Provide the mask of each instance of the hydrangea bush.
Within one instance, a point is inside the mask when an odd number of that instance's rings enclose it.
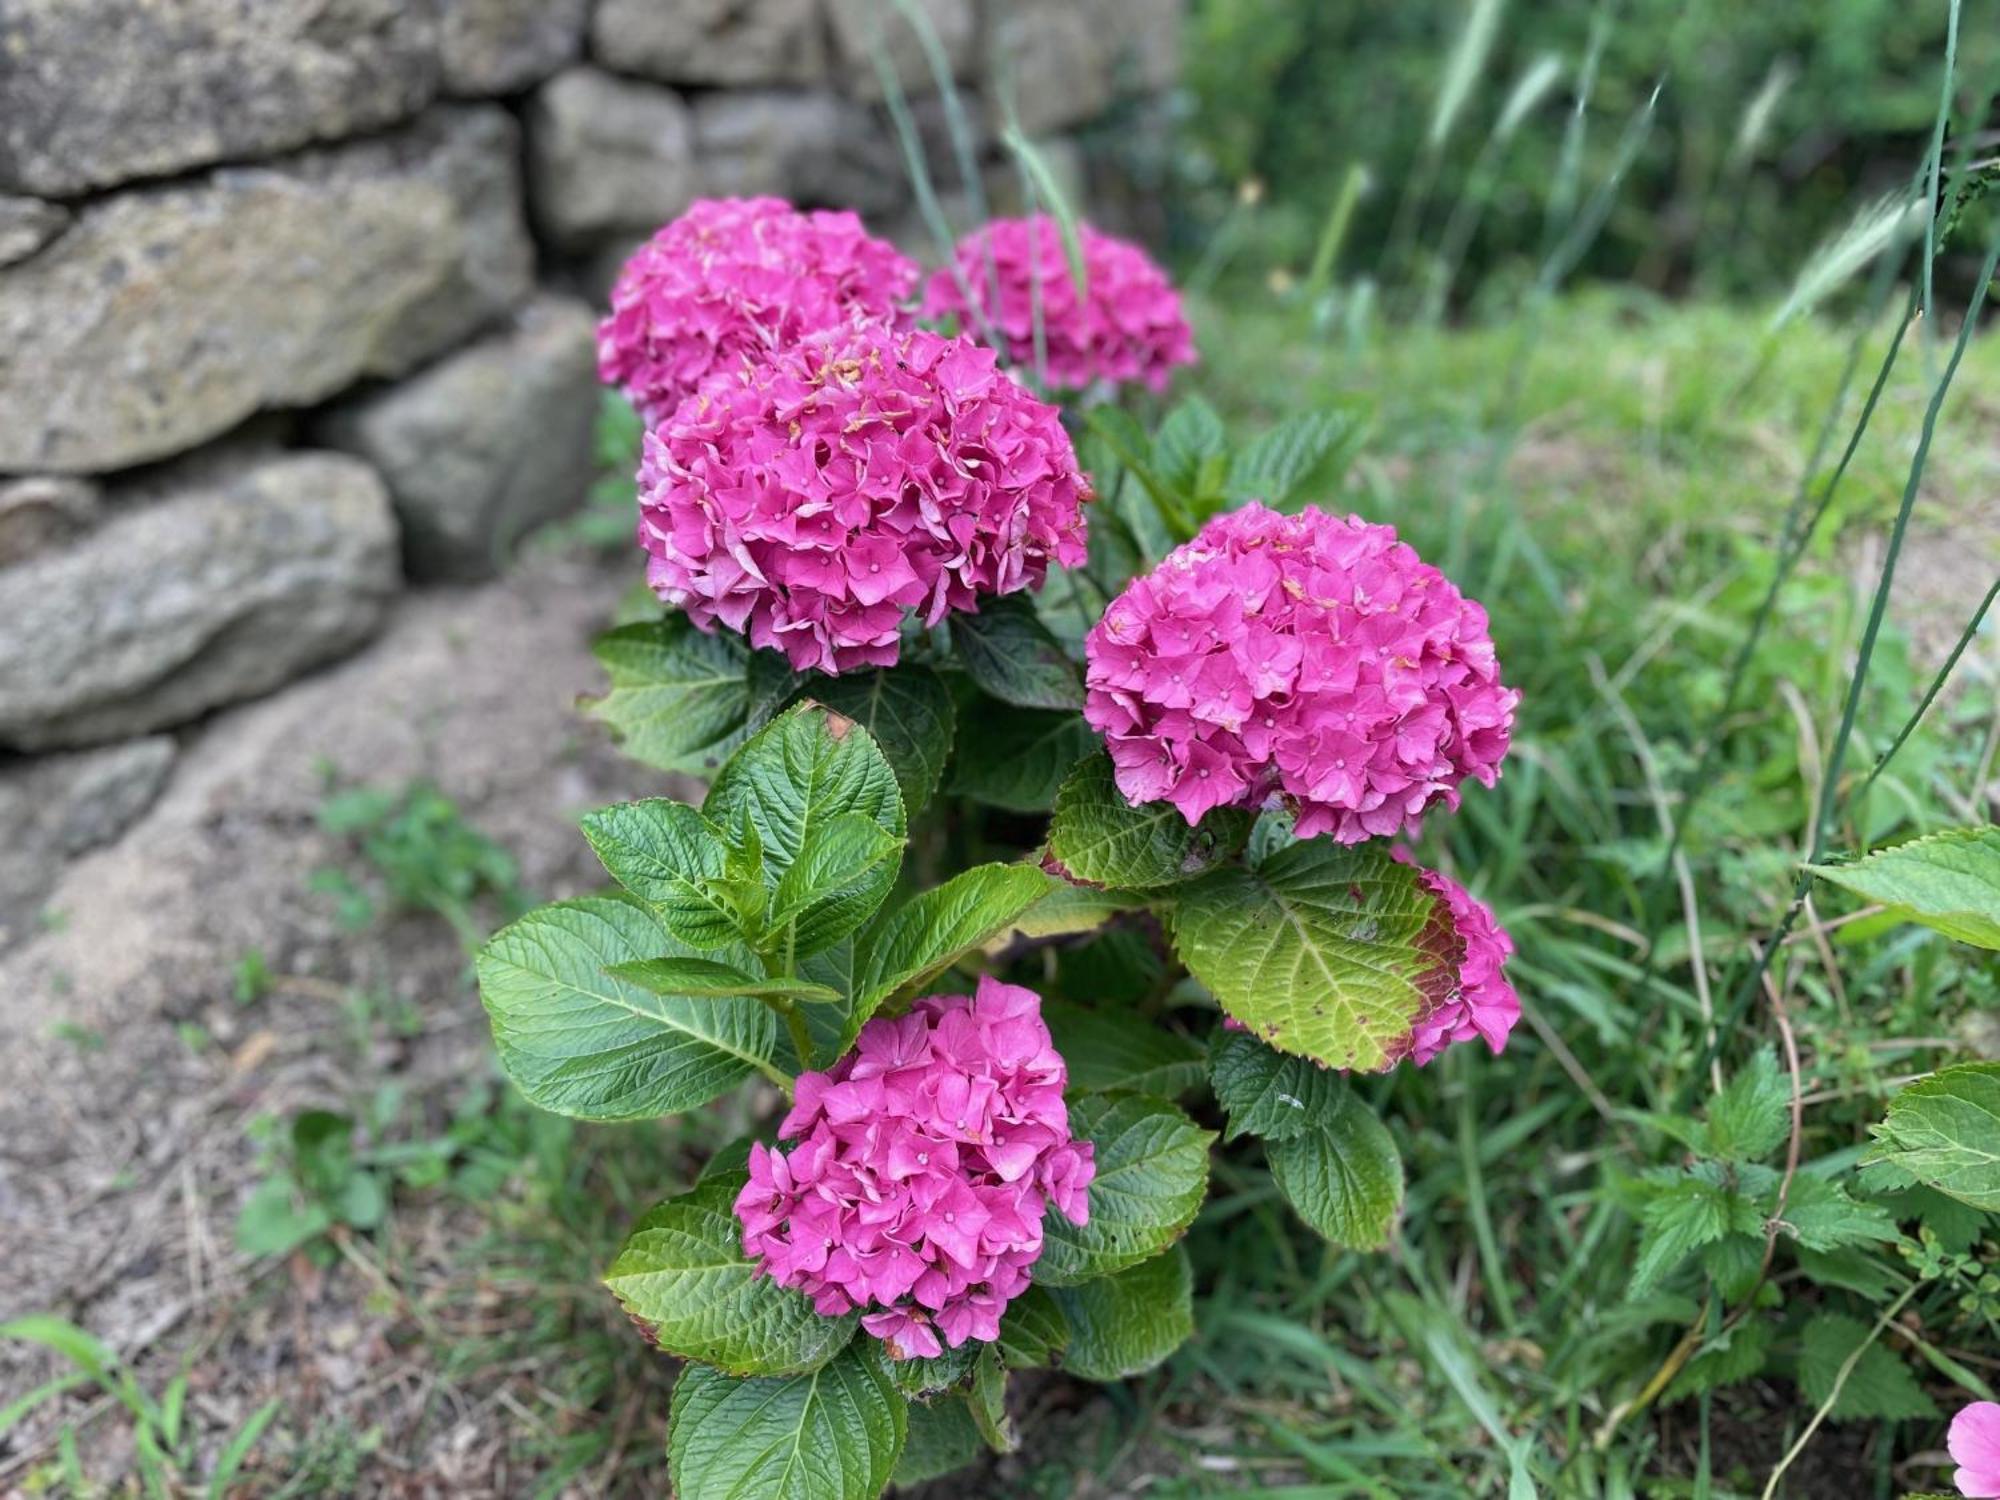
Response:
[[[1432,1061],[1455,1041],[1500,1051],[1520,1015],[1504,929],[1458,877],[1426,866],[1411,840],[1502,768],[1515,708],[1481,609],[1386,527],[1346,513],[1336,500],[1355,425],[1345,413],[1309,413],[1238,445],[1198,399],[1149,424],[1106,394],[1130,382],[1157,388],[1194,354],[1177,294],[1140,251],[1085,228],[1073,266],[1046,220],[996,224],[974,237],[917,309],[915,272],[852,220],[763,201],[701,203],[637,253],[603,329],[604,372],[646,416],[636,530],[663,613],[599,641],[610,688],[592,707],[634,757],[707,784],[697,802],[661,797],[596,810],[582,825],[612,885],[526,914],[487,943],[478,972],[502,1065],[534,1104],[587,1121],[655,1120],[746,1090],[757,1129],[641,1220],[604,1279],[642,1333],[680,1361],[667,1456],[677,1495],[862,1500],[1010,1446],[1009,1378],[1042,1368],[1112,1382],[1157,1366],[1193,1331],[1191,1269],[1179,1242],[1203,1207],[1214,1153],[1268,1178],[1310,1231],[1352,1250],[1382,1250],[1396,1238],[1403,1175],[1393,1139],[1348,1078]],[[997,298],[975,310],[950,292],[992,274]],[[1046,393],[1090,388],[1095,406],[1064,411]]]

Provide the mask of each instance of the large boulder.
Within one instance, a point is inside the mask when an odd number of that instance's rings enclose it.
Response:
[[[260,408],[314,404],[365,376],[398,375],[469,336],[526,297],[534,255],[519,211],[518,130],[503,109],[480,106],[443,109],[403,133],[265,166],[218,170],[183,184],[132,191],[89,205],[60,240],[0,276],[0,471],[102,472],[173,454],[234,426]]]
[[[1008,4],[986,6],[982,58],[987,77],[986,98],[996,126],[1002,119],[1007,88],[1011,88],[1015,111],[1022,130],[1031,137],[1060,131],[1103,115],[1114,97],[1114,32],[1077,0],[1009,0]]]
[[[936,73],[921,36],[897,7],[882,0],[828,0],[828,13],[840,80],[849,93],[865,99],[881,99],[885,92],[875,60],[878,51],[886,58],[903,92],[922,95],[937,90]],[[954,78],[970,78],[979,37],[973,0],[920,0],[920,8]]]
[[[8,834],[0,843],[0,950],[28,933],[41,900],[55,884],[64,861],[112,841],[152,805],[175,759],[175,742],[168,736],[153,736],[96,749],[21,760],[0,760],[0,825]]]
[[[101,493],[93,483],[64,476],[31,476],[0,482],[0,567],[4,567],[51,546],[67,542],[87,531],[98,519],[101,509]]]
[[[824,75],[825,51],[819,0],[599,0],[592,24],[592,53],[611,68],[674,83],[725,85],[813,82]]]
[[[0,195],[0,266],[16,263],[36,253],[65,229],[73,219],[70,211],[58,204],[22,196]]]
[[[437,92],[439,68],[432,6],[393,0],[7,0],[0,17],[0,188],[61,197],[222,161],[257,158],[387,125],[418,112]]]
[[[529,177],[536,220],[552,239],[577,249],[654,230],[686,208],[700,191],[691,112],[677,93],[652,85],[620,79],[594,68],[580,67],[565,71],[538,90],[528,113]]]
[[[511,329],[485,338],[403,382],[362,397],[335,412],[321,425],[320,440],[366,457],[387,481],[401,522],[406,571],[416,578],[460,580],[491,576],[525,530],[571,510],[585,495],[592,475],[592,431],[597,399],[594,314],[579,301],[549,295],[529,304]]]
[[[719,91],[699,98],[694,106],[696,139],[707,191],[716,195],[775,195],[805,206],[851,207],[865,213],[885,213],[904,202],[906,179],[900,154],[893,137],[866,107],[828,91],[751,91]]]
[[[383,483],[366,465],[340,454],[276,454],[177,479],[157,478],[155,492],[113,495],[116,519],[64,548],[41,552],[0,571],[0,747],[26,750],[87,745],[179,725],[219,705],[257,695],[361,642],[375,629],[399,583],[396,524]]]
[[[439,43],[446,91],[462,97],[510,93],[537,82],[577,59],[582,49],[587,20],[588,0],[440,0]]]

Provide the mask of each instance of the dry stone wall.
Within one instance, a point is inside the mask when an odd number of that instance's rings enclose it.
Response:
[[[884,101],[883,65],[910,99],[945,204],[966,206],[927,54],[892,0],[7,0],[0,4],[0,946],[27,930],[62,861],[117,836],[171,776],[176,743],[213,710],[271,690],[369,640],[405,586],[488,577],[523,533],[573,507],[589,487],[595,390],[594,305],[630,247],[701,194],[775,193],[806,205],[852,207],[920,253],[935,255],[914,208]],[[1174,84],[1181,0],[919,0],[965,99],[987,193],[1008,209],[1015,176],[997,162],[1003,88],[1060,171],[1101,201],[1132,202],[1131,151]]]

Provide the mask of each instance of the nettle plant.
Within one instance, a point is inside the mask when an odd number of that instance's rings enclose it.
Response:
[[[532,1103],[580,1119],[627,1122],[689,1112],[747,1084],[772,1101],[765,1132],[716,1155],[695,1187],[645,1215],[604,1279],[645,1336],[685,1362],[670,1413],[669,1468],[680,1496],[867,1497],[1009,1447],[1008,1376],[1037,1367],[1112,1382],[1157,1366],[1192,1332],[1190,1263],[1179,1242],[1201,1210],[1217,1148],[1264,1168],[1303,1221],[1336,1245],[1381,1249],[1394,1233],[1403,1182],[1395,1144],[1344,1076],[1426,1063],[1455,1040],[1502,1047],[1520,1009],[1503,971],[1510,945],[1484,905],[1394,841],[1498,771],[1514,715],[1481,611],[1386,528],[1304,505],[1336,484],[1356,429],[1347,413],[1309,413],[1235,447],[1208,406],[1184,401],[1151,430],[1116,401],[1120,385],[1161,385],[1194,351],[1174,288],[1138,249],[1048,217],[988,226],[930,283],[916,322],[917,269],[846,214],[805,214],[762,200],[700,203],[632,259],[601,334],[603,370],[645,416],[638,532],[665,616],[613,629],[597,646],[611,685],[593,709],[638,760],[709,782],[700,805],[654,798],[592,812],[582,828],[617,888],[529,912],[490,940],[477,966],[502,1065]]]

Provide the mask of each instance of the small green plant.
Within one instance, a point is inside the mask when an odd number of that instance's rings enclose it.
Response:
[[[325,1238],[338,1227],[368,1233],[381,1225],[389,1208],[389,1177],[372,1154],[356,1149],[354,1119],[328,1110],[306,1110],[287,1123],[266,1116],[252,1124],[252,1134],[262,1145],[262,1163],[267,1175],[250,1193],[239,1213],[235,1235],[240,1248],[254,1255],[282,1255],[307,1247],[316,1259],[330,1261],[333,1253]]]
[[[331,866],[313,873],[311,888],[335,898],[340,923],[351,930],[363,930],[384,915],[406,912],[432,912],[448,922],[469,952],[477,947],[485,931],[474,910],[481,898],[491,898],[506,915],[526,906],[513,857],[503,847],[470,825],[454,801],[428,782],[417,781],[399,790],[364,787],[332,792],[321,807],[318,821],[325,831],[349,841],[363,863],[359,873]],[[263,973],[261,959],[250,973],[253,978]],[[243,991],[245,970],[239,968],[239,996]]]
[[[126,1411],[133,1424],[133,1447],[140,1493],[148,1500],[180,1500],[193,1493],[221,1500],[230,1495],[243,1465],[281,1409],[275,1398],[259,1407],[229,1437],[204,1477],[198,1452],[201,1435],[187,1415],[188,1373],[184,1370],[172,1377],[156,1398],[112,1350],[88,1331],[57,1317],[35,1315],[0,1324],[0,1337],[38,1345],[60,1357],[71,1369],[0,1408],[0,1439],[4,1439],[32,1411],[81,1387],[94,1386]],[[71,1425],[60,1429],[55,1476],[72,1500],[83,1500],[99,1491],[84,1471]]]

